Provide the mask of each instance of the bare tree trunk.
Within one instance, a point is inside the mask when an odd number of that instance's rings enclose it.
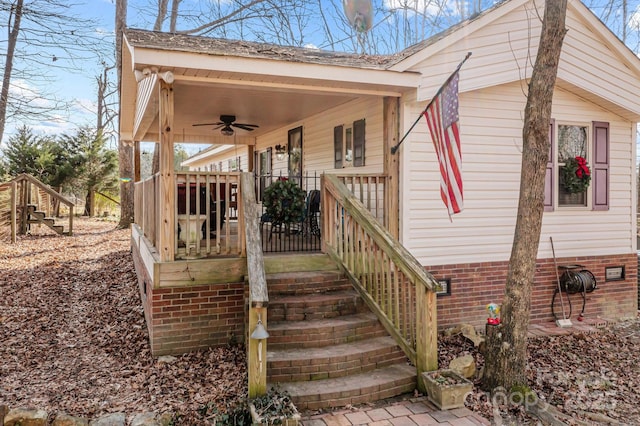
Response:
[[[18,0],[15,7],[12,6],[8,24],[11,24],[11,16],[13,15],[14,19],[7,43],[7,50],[5,62],[5,68],[3,76],[2,85],[0,92],[0,141],[2,140],[4,132],[6,120],[8,97],[14,58],[15,50],[20,29],[22,14],[23,16],[23,6],[24,0]]]
[[[173,0],[172,5],[170,17],[170,32],[174,34],[177,30],[177,19],[179,15],[179,7],[181,0]]]
[[[90,217],[94,217],[95,215],[95,190],[94,188],[90,188],[86,196],[85,201],[85,206],[84,215]]]
[[[121,211],[119,227],[123,228],[127,228],[133,223],[134,217],[134,184],[132,179],[128,182],[120,180],[120,207]],[[126,26],[127,4],[127,0],[117,0],[116,7],[116,20],[115,24],[116,30],[116,65],[118,72],[118,88],[120,89],[121,85],[122,41],[123,32]],[[133,151],[132,144],[127,144],[120,138],[118,151],[119,155],[119,171],[120,177],[126,177],[133,178]]]
[[[156,16],[156,20],[153,29],[155,31],[161,31],[162,29],[163,23],[165,18],[166,18],[168,7],[168,0],[158,0],[158,12]]]
[[[501,308],[502,324],[492,345],[487,345],[485,359],[485,376],[482,388],[493,392],[500,386],[509,391],[516,385],[526,386],[527,340],[530,312],[530,302],[540,236],[543,210],[545,175],[549,152],[549,131],[552,102],[563,38],[566,32],[565,23],[567,0],[546,0],[545,9],[539,48],[529,87],[523,127],[523,149],[518,213],[503,303]]]

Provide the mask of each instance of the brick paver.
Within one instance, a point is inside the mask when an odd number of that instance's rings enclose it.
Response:
[[[398,418],[396,417],[408,416],[412,414],[413,414],[407,407],[403,405],[397,404],[398,405],[394,405],[387,407],[386,406],[386,411],[393,417]]]
[[[354,425],[366,425],[372,422],[372,419],[364,412],[354,412],[346,414],[345,413],[345,417]]]
[[[345,414],[336,414],[326,417],[322,418],[325,422],[326,426],[350,426],[353,424],[343,415]]]
[[[414,421],[417,424],[422,426],[423,425],[436,425],[440,423],[430,415],[426,413],[422,413],[420,414],[415,414],[411,416],[410,415],[410,419]]]
[[[402,417],[397,417],[390,419],[390,422],[395,426],[414,426],[417,424],[407,416],[400,416]]]
[[[393,417],[386,409],[382,408],[377,408],[379,409],[373,409],[366,412],[369,417],[374,421],[385,420],[389,419]]]
[[[393,426],[392,423],[389,422],[389,420],[379,420],[381,421],[376,421],[372,423],[369,423],[369,426]]]
[[[449,411],[434,411],[429,413],[430,415],[440,423],[449,422],[458,418],[458,417],[453,414]]]

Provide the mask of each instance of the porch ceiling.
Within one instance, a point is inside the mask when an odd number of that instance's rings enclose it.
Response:
[[[193,126],[193,124],[218,122],[220,115],[235,115],[239,123],[256,124],[260,127],[253,131],[236,130],[235,143],[254,143],[256,137],[282,127],[293,126],[306,118],[354,99],[363,97],[400,96],[407,91],[415,90],[419,83],[419,75],[414,73],[400,73],[386,70],[378,66],[366,66],[367,62],[356,56],[334,58],[330,55],[322,60],[304,62],[304,58],[292,54],[286,49],[278,58],[246,56],[236,53],[203,50],[201,44],[232,43],[207,39],[178,37],[197,45],[181,48],[171,35],[157,33],[151,34],[137,31],[138,37],[169,38],[167,43],[130,43],[125,39],[123,50],[123,67],[120,112],[120,136],[122,140],[159,141],[158,90],[156,74],[160,76],[168,71],[173,74],[174,114],[174,142],[228,144],[230,139],[221,135],[213,126]]]
[[[234,128],[240,143],[251,143],[256,137],[323,111],[353,99],[355,95],[322,92],[314,93],[283,88],[273,88],[235,84],[206,83],[197,81],[181,80],[177,78],[174,84],[174,126],[176,142],[213,143],[228,143],[229,137],[222,136],[219,130],[214,130],[216,126],[193,126],[193,124],[218,122],[220,115],[235,115],[238,123],[256,124],[261,126],[252,132]],[[157,114],[152,108],[146,114],[155,114],[145,134],[139,134],[140,140],[157,141],[158,137],[159,122]]]

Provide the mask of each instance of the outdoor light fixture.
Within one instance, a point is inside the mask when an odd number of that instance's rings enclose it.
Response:
[[[261,340],[267,339],[269,336],[269,334],[262,323],[260,315],[259,315],[257,324],[252,333],[251,336],[252,339]]]
[[[263,340],[266,340],[269,336],[269,334],[262,323],[260,314],[258,314],[258,320],[256,326],[250,336],[252,340],[253,339],[258,340],[258,347],[257,354],[258,352],[259,370],[262,374],[263,367],[262,350],[262,346]]]
[[[277,160],[281,161],[284,159],[286,151],[286,147],[282,145],[279,144],[275,146],[276,152],[276,156]]]
[[[136,82],[140,82],[150,75],[152,74],[152,72],[150,68],[145,68],[142,70],[134,70],[134,76],[136,80]]]

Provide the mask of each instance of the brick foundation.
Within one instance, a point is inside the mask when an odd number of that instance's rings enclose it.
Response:
[[[245,282],[201,285],[184,287],[159,288],[154,289],[144,267],[140,267],[141,262],[135,249],[133,251],[134,261],[138,275],[139,288],[150,338],[152,355],[180,354],[201,349],[226,345],[233,339],[240,342],[244,340],[245,310]]]
[[[467,264],[445,265],[424,267],[438,279],[451,278],[451,296],[438,296],[438,325],[440,329],[451,327],[463,322],[482,327],[486,322],[487,314],[485,308],[487,304],[493,302],[502,303],[508,266],[508,261]],[[593,273],[597,281],[597,289],[587,295],[585,318],[601,318],[612,320],[636,317],[638,308],[638,257],[634,254],[604,256],[563,258],[557,260],[558,265],[580,264]],[[531,303],[531,324],[553,322],[554,318],[551,312],[551,304],[552,296],[557,284],[554,259],[538,259],[536,266],[536,273]],[[625,265],[625,279],[620,281],[605,281],[605,267]],[[571,294],[570,298],[573,308],[572,320],[576,321],[578,315],[582,309],[582,294]]]

